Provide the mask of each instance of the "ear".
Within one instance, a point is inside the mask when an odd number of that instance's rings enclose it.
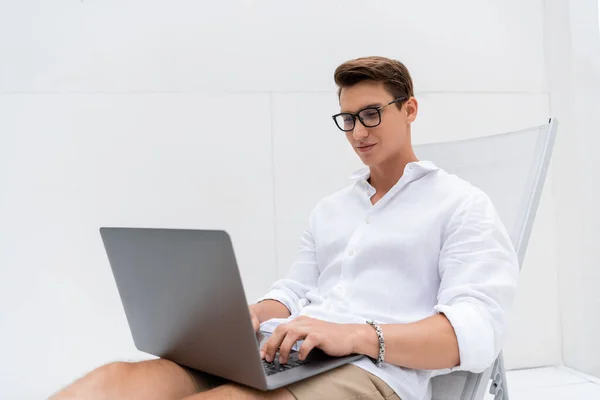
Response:
[[[404,110],[406,113],[406,119],[408,123],[410,123],[414,122],[417,116],[418,112],[418,101],[413,97],[412,97],[408,100],[407,100],[404,106]]]

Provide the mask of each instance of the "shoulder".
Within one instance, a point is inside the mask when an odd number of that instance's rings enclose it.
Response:
[[[452,233],[460,232],[461,237],[493,238],[498,242],[512,249],[507,227],[501,219],[492,200],[484,191],[459,177],[440,170],[438,179],[441,183],[438,187],[445,196],[445,221],[442,225],[445,239]]]
[[[340,209],[343,206],[348,204],[356,199],[355,193],[356,187],[359,183],[356,181],[336,191],[325,196],[317,203],[313,209],[312,215],[327,213],[330,213]]]
[[[441,169],[439,169],[431,174],[431,188],[436,191],[435,196],[445,201],[449,210],[457,211],[461,209],[473,207],[493,207],[492,200],[484,191],[456,175],[449,173]]]

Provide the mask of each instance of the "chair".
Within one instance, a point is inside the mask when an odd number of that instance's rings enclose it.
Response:
[[[441,168],[466,180],[486,192],[493,202],[510,235],[518,256],[520,267],[522,265],[546,176],[556,135],[558,121],[551,117],[547,124],[537,127],[514,132],[472,139],[415,146],[415,151],[419,159],[432,161]],[[483,373],[477,374],[461,371],[443,374],[432,378],[432,400],[483,400],[488,381],[493,380],[489,392],[495,396],[495,400],[508,400],[508,393],[502,352],[494,364]]]

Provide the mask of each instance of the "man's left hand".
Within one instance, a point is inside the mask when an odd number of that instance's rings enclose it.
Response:
[[[268,362],[273,362],[277,352],[279,349],[281,363],[287,363],[290,351],[297,341],[304,340],[299,352],[299,359],[304,360],[313,348],[319,348],[327,354],[331,356],[344,356],[352,354],[354,350],[355,337],[358,329],[356,325],[350,324],[342,324],[327,322],[304,316],[300,316],[289,322],[278,326],[274,331],[272,335],[263,346],[261,350],[261,357]]]

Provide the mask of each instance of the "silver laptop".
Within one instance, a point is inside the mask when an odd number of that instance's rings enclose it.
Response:
[[[105,228],[100,231],[136,347],[140,350],[162,358],[242,384],[262,390],[272,390],[351,362],[361,357],[357,355],[339,358],[330,357],[318,350],[312,351],[307,359],[299,362],[296,351],[290,356],[290,364],[267,363],[259,356],[260,337],[253,330],[245,295],[229,235],[223,231],[126,228]]]

